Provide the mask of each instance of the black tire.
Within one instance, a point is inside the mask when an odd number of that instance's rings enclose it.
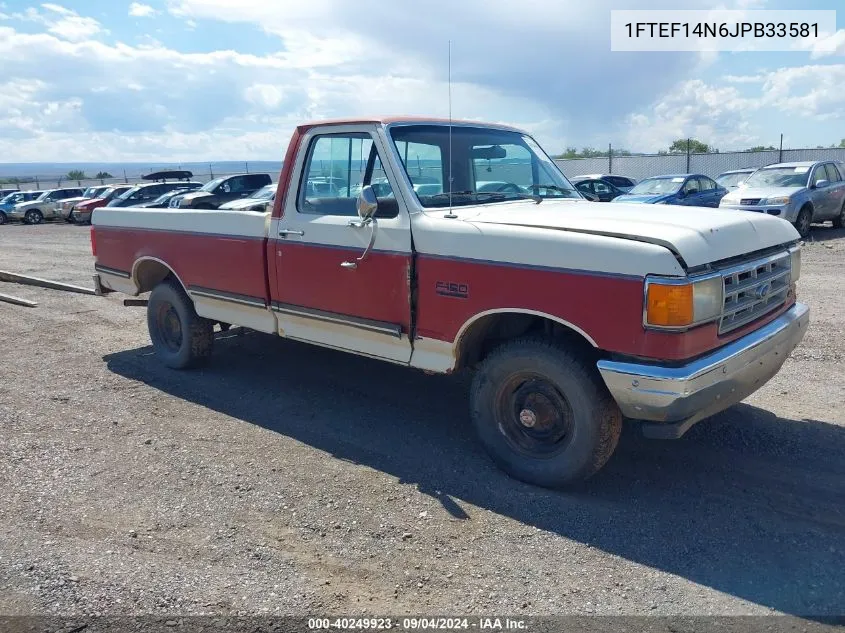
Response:
[[[794,225],[799,234],[802,238],[806,238],[810,232],[812,217],[812,211],[810,207],[805,205],[800,211]]]
[[[537,338],[522,338],[503,344],[486,358],[474,377],[471,392],[471,417],[482,444],[498,466],[512,477],[534,485],[555,488],[577,483],[589,478],[604,466],[616,448],[621,431],[622,415],[600,378],[595,368],[557,344]]]
[[[5,225],[8,221],[8,219],[5,213],[6,212],[0,211],[0,225]]]
[[[839,215],[835,218],[834,218],[832,222],[833,228],[838,229],[845,227],[845,202],[843,202],[843,205]],[[0,224],[2,224],[2,221],[0,221]]]
[[[147,313],[148,327],[152,343],[156,353],[168,367],[175,369],[185,369],[200,366],[207,362],[213,350],[213,322],[198,316],[195,311],[191,300],[178,282],[170,278],[158,284],[150,294]]]
[[[24,222],[27,224],[36,225],[43,223],[44,217],[41,211],[37,209],[33,209],[26,212],[24,216]]]

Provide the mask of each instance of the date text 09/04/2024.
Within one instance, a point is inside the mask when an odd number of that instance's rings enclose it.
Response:
[[[521,619],[490,617],[467,618],[463,617],[420,617],[386,618],[371,617],[373,618],[309,618],[307,624],[308,630],[389,630],[393,629],[408,630],[486,630],[492,631],[507,630],[526,630],[526,622]]]
[[[748,36],[756,38],[797,38],[818,37],[819,29],[818,23],[750,22],[722,23],[654,22],[629,22],[624,25],[629,38],[636,38],[640,37],[651,38],[695,37],[702,38],[740,38]]]

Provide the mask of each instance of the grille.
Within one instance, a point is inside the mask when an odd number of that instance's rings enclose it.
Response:
[[[721,271],[724,289],[724,304],[719,326],[719,334],[723,334],[748,324],[783,305],[789,292],[791,281],[791,259],[788,251],[768,257],[739,264]]]
[[[739,204],[753,206],[758,204],[761,200],[761,198],[749,198],[747,199],[741,199]]]

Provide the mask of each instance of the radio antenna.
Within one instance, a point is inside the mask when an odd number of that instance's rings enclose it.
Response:
[[[448,127],[449,139],[448,157],[449,163],[448,171],[449,201],[449,212],[443,217],[453,219],[458,217],[453,213],[452,204],[452,193],[453,187],[452,166],[453,162],[452,157],[452,111],[451,88],[451,39],[448,42],[448,72],[447,76],[448,90],[448,115],[449,123]]]

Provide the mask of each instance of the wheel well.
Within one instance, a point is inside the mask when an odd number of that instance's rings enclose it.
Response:
[[[580,354],[585,354],[589,357],[597,355],[597,350],[582,332],[546,316],[527,313],[511,312],[491,314],[478,318],[461,334],[456,347],[456,369],[475,366],[499,345],[510,339],[533,334],[555,341],[562,342],[569,348],[573,348]]]
[[[135,283],[138,288],[139,294],[151,291],[155,286],[168,277],[172,277],[178,279],[171,269],[166,265],[158,260],[146,259],[137,263],[134,269],[133,276]]]

